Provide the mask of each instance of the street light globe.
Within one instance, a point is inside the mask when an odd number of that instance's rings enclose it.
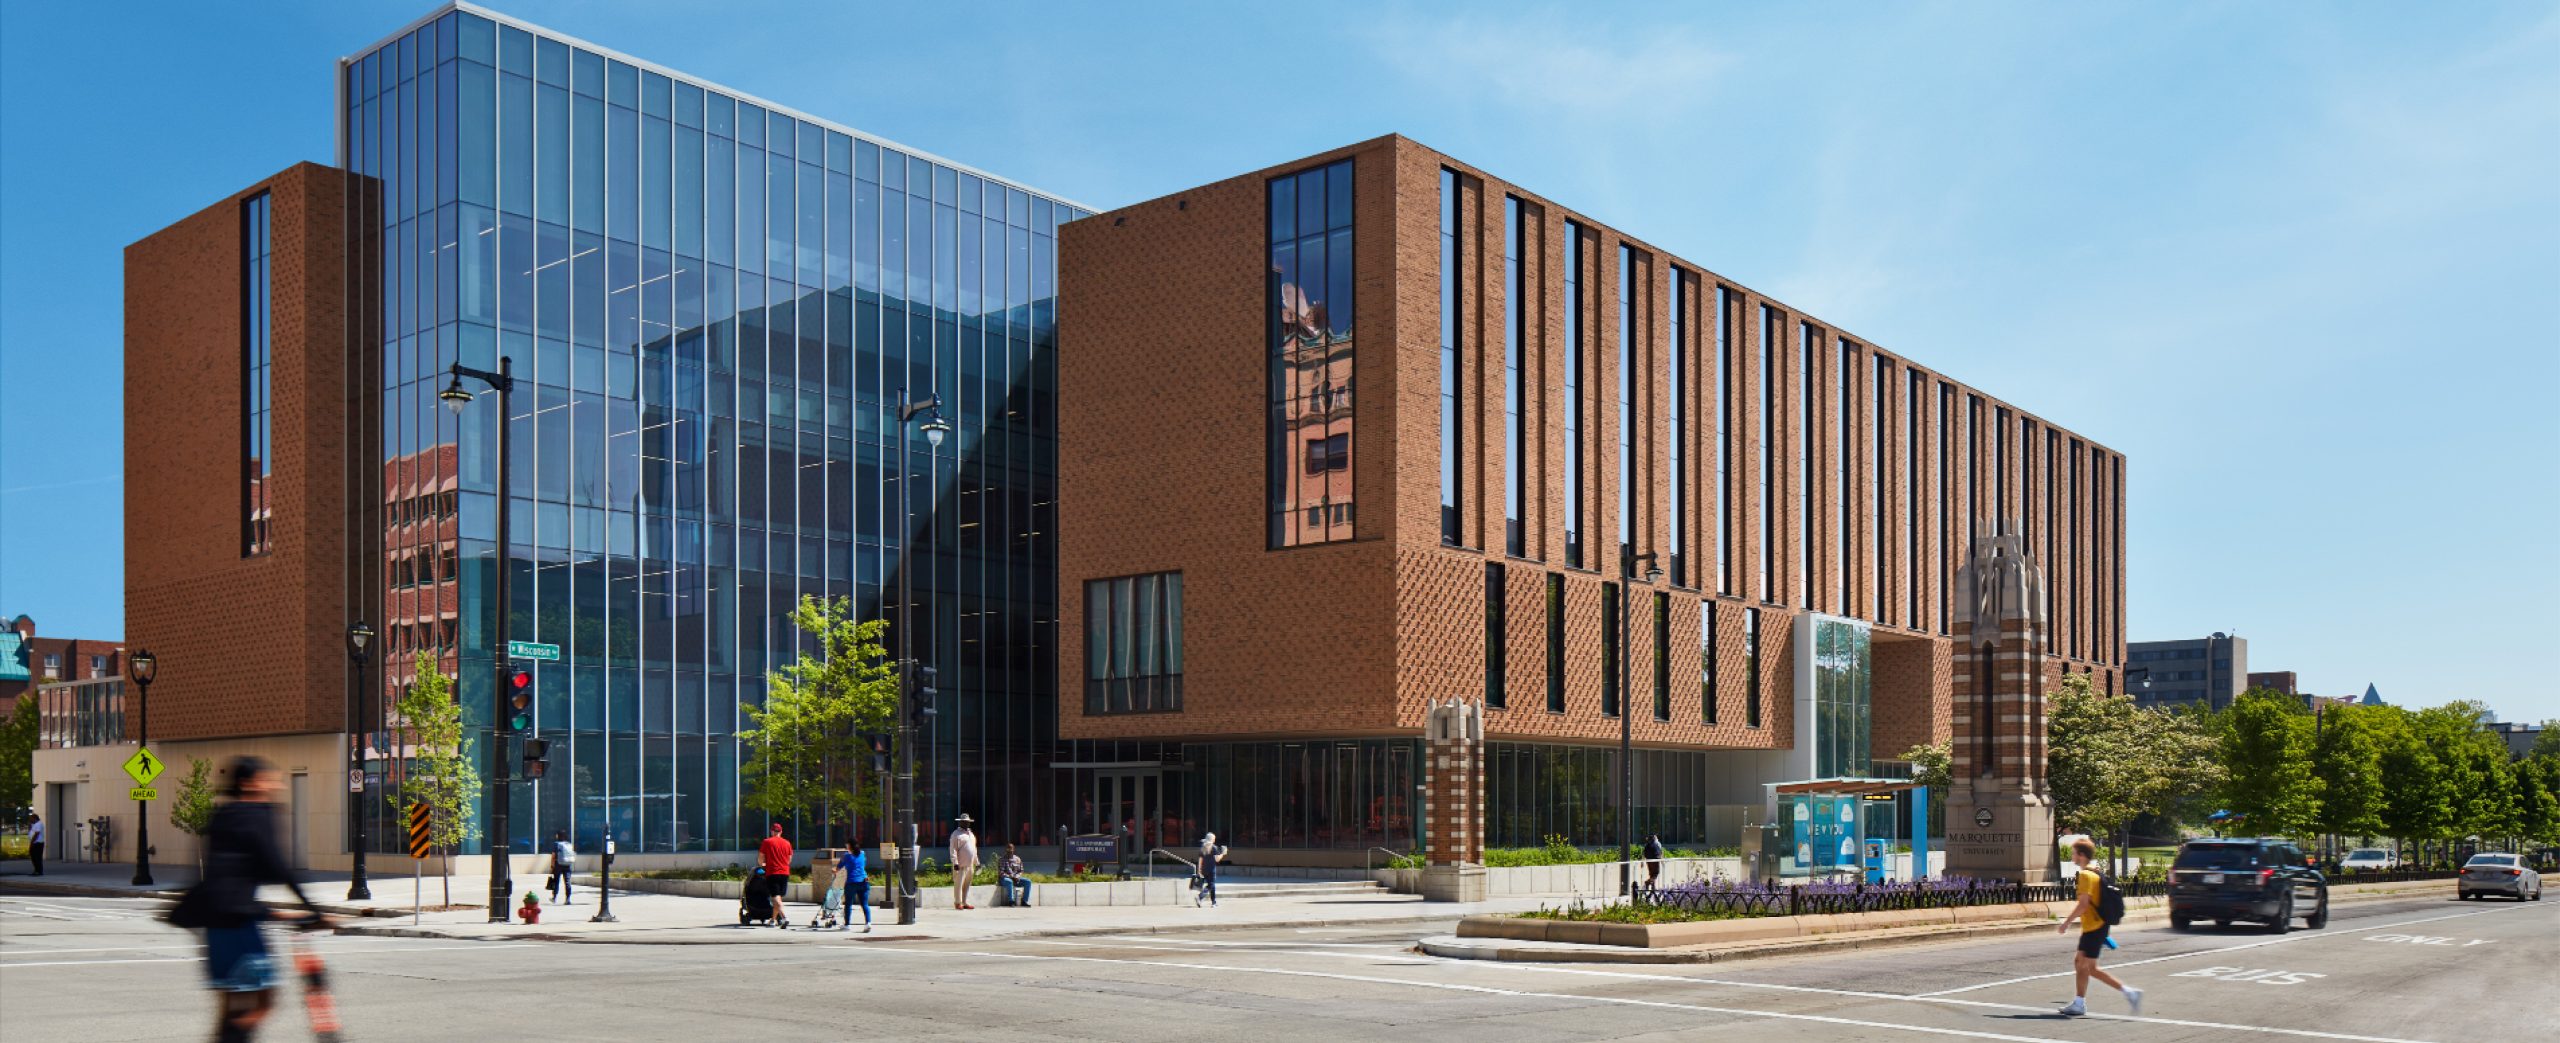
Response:
[[[452,377],[447,387],[438,393],[438,398],[457,416],[461,413],[462,409],[472,401],[474,396],[461,387],[459,375]]]
[[[930,445],[937,448],[942,445],[947,434],[952,430],[952,426],[937,410],[926,418],[920,427]]]
[[[156,658],[147,648],[138,651],[129,658],[128,668],[132,679],[145,686],[152,683],[156,675]]]
[[[348,641],[351,651],[359,656],[363,655],[376,633],[368,623],[360,620],[350,626],[348,633]]]

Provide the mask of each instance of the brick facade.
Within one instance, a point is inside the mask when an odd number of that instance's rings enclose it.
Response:
[[[1061,231],[1061,735],[1070,738],[1225,738],[1418,734],[1430,702],[1485,698],[1486,563],[1505,566],[1505,704],[1485,712],[1488,739],[1615,743],[1620,725],[1601,713],[1602,584],[1617,583],[1617,271],[1622,243],[1643,272],[1635,291],[1636,550],[1665,550],[1671,521],[1666,363],[1670,269],[1694,279],[1687,297],[1686,587],[1633,585],[1627,700],[1635,743],[1660,748],[1785,749],[1795,742],[1790,634],[1802,609],[1860,618],[1875,626],[1874,754],[1883,758],[1951,734],[1950,584],[1973,529],[2001,517],[2023,530],[2055,579],[2053,614],[2065,669],[2100,672],[2112,688],[2121,651],[2120,456],[1757,292],[1401,137],[1389,136],[1088,218]],[[1356,538],[1344,544],[1265,549],[1266,181],[1346,157],[1354,158],[1357,179]],[[1164,570],[1185,572],[1186,707],[1180,712],[1099,716],[1082,713],[1084,580]],[[1568,219],[1594,239],[1584,267],[1586,566],[1563,567],[1563,254]],[[1440,171],[1459,174],[1461,544],[1440,539]],[[1527,524],[1522,556],[1504,554],[1504,197],[1519,199],[1525,228],[1521,427],[1529,435],[1520,473]],[[1728,482],[1716,489],[1717,288],[1731,295]],[[1546,711],[1547,578],[1565,582],[1565,711]],[[1655,720],[1650,598],[1668,593],[1672,714]],[[1762,727],[1746,726],[1742,633],[1744,610],[1759,609]],[[1704,722],[1697,620],[1710,599],[1717,607],[1717,724]],[[1761,439],[1772,445],[1774,587],[1760,578]],[[1810,432],[1795,398],[1802,322],[1823,336],[1804,383],[1817,393]],[[1822,457],[1800,514],[1793,483],[1808,438]],[[1770,373],[1758,365],[1762,306],[1779,316]],[[2005,408],[2010,423],[2004,500],[1992,423]],[[1755,425],[1762,381],[1778,384],[1767,432]],[[1838,490],[1824,477],[1845,451],[1850,471]],[[1717,512],[1730,530],[1729,559],[1718,559]],[[1837,410],[1860,421],[1845,446]],[[1835,406],[1844,364],[1855,379]]]
[[[151,716],[154,740],[293,734],[343,729],[348,673],[344,634],[349,622],[347,341],[349,176],[306,162],[271,177],[127,247],[125,259],[125,527],[132,534],[124,550],[130,648],[152,650],[159,663]],[[272,198],[272,430],[275,449],[269,480],[273,550],[243,555],[244,413],[243,202],[262,191]]]

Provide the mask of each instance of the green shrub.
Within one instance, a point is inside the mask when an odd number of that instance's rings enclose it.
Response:
[[[1724,909],[1696,911],[1671,906],[1620,904],[1587,907],[1578,900],[1568,906],[1557,908],[1545,908],[1519,914],[1520,918],[1529,919],[1630,924],[1657,924],[1712,921],[1741,918],[1744,914]]]

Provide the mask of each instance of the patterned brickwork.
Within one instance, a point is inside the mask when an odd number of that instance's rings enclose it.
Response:
[[[347,625],[346,432],[347,177],[308,162],[288,169],[128,247],[125,258],[125,559],[128,648],[151,648],[160,663],[151,696],[153,738],[238,737],[341,729],[348,676],[343,637]],[[272,197],[272,455],[273,551],[243,557],[244,388],[242,201],[263,190]]]

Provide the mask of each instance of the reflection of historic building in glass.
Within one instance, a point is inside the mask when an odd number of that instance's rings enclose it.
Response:
[[[1277,856],[1355,861],[1361,845],[1416,846],[1415,788],[1482,802],[1473,812],[1431,807],[1431,822],[1482,822],[1484,844],[1616,843],[1621,722],[1633,733],[1634,827],[1677,843],[1729,845],[1779,781],[1896,775],[1904,750],[1955,736],[1952,588],[1974,532],[2005,531],[2045,566],[2050,670],[2089,672],[2114,690],[2122,657],[2122,458],[2110,450],[1783,303],[1406,139],[1389,136],[1074,222],[1062,232],[1061,584],[1087,593],[1063,602],[1062,670],[1084,675],[1088,698],[1062,713],[1061,734],[1103,750],[1073,783],[1178,831],[1211,829]],[[1454,700],[1483,704],[1482,786],[1446,785],[1419,762],[1429,707]],[[1155,576],[1179,601],[1117,593]],[[1177,646],[1125,670],[1118,650],[1145,655],[1151,641]],[[1267,479],[1260,527],[1248,505],[1257,472]]]
[[[1054,441],[1050,413],[1056,225],[1083,212],[1002,180],[486,11],[463,7],[431,15],[341,63],[341,163],[381,186],[380,220],[355,247],[379,258],[382,289],[354,317],[381,389],[355,423],[380,435],[384,619],[395,687],[419,648],[444,657],[474,728],[489,727],[495,568],[511,569],[508,639],[558,644],[561,660],[533,664],[537,734],[553,740],[549,778],[516,788],[515,846],[566,827],[588,848],[611,826],[625,851],[729,850],[752,844],[763,824],[740,819],[737,734],[772,668],[799,650],[787,613],[801,596],[846,597],[863,617],[894,616],[898,573],[914,571],[917,634],[889,638],[940,666],[944,701],[921,767],[927,839],[963,809],[1009,840],[1053,831],[1065,808],[1035,809],[1033,781],[1052,703]],[[900,391],[939,396],[958,431],[947,453],[914,452],[914,526],[898,521],[895,408]],[[497,489],[495,395],[450,414],[435,399],[451,364],[490,369],[511,359],[513,490]],[[798,824],[804,841],[846,841],[852,810],[832,807]],[[498,511],[510,511],[513,547],[495,546]]]

